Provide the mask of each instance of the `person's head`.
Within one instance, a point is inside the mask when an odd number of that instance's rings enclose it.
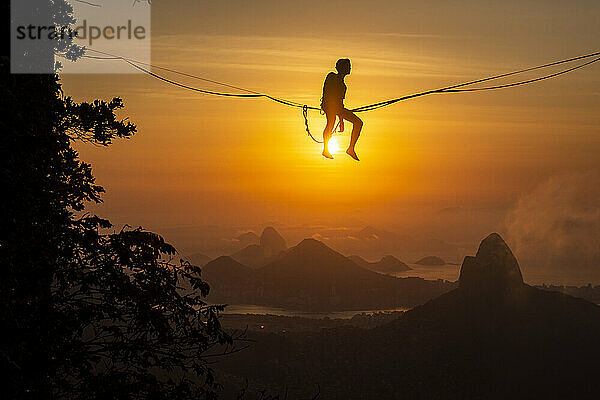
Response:
[[[339,74],[343,75],[347,75],[350,74],[351,68],[351,64],[349,59],[345,58],[337,60],[335,67]]]

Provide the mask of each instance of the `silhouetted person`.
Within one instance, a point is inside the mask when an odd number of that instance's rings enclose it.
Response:
[[[324,146],[322,154],[324,157],[332,159],[334,157],[329,153],[328,144],[332,134],[337,115],[340,122],[339,131],[343,133],[344,127],[344,120],[351,122],[353,126],[350,143],[346,153],[356,160],[360,161],[355,151],[355,146],[360,134],[363,124],[362,120],[351,111],[345,108],[343,102],[347,88],[344,82],[344,77],[350,73],[351,69],[350,59],[339,59],[336,63],[336,67],[337,73],[330,72],[325,79],[323,89],[323,94],[321,106],[325,113],[327,118],[327,122],[323,132],[323,138]]]

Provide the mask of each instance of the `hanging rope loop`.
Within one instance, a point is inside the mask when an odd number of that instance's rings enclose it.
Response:
[[[322,144],[323,142],[316,139],[311,133],[309,128],[308,115],[308,108],[307,104],[302,106],[302,110],[305,126],[305,128],[308,135],[313,141],[317,143]]]

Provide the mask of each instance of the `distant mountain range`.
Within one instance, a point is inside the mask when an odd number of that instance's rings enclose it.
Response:
[[[272,227],[266,227],[263,231],[257,244],[250,244],[242,249],[232,254],[231,257],[237,261],[253,268],[258,268],[263,266],[277,257],[288,248],[285,239]]]
[[[221,257],[206,264],[203,270],[204,278],[212,287],[209,300],[216,303],[264,305],[311,311],[387,308],[419,304],[454,287],[454,283],[439,281],[429,281],[419,278],[397,278],[375,272],[360,265],[315,239],[306,239],[290,249],[283,250],[284,242],[271,232],[267,236],[263,233],[258,251],[246,259],[253,263],[253,269],[240,262],[241,257],[239,253],[230,257]],[[395,258],[385,257],[374,265],[384,270],[395,270],[405,268],[404,264]],[[260,261],[266,262],[265,266],[260,266]],[[246,257],[250,252],[243,253]]]
[[[339,327],[304,335],[271,335],[267,337],[256,333],[254,339],[260,344],[234,356],[221,366],[229,373],[282,387],[294,398],[304,398],[314,393],[314,387],[319,387],[323,399],[393,399],[400,398],[439,399],[501,399],[560,398],[595,399],[600,392],[600,381],[597,377],[600,357],[600,307],[587,301],[560,293],[535,288],[524,283],[517,260],[499,235],[493,234],[482,241],[475,257],[464,257],[458,287],[409,311],[389,323],[370,329]],[[302,242],[293,253],[297,261],[307,261],[307,254],[331,255],[332,262],[336,257],[318,243]],[[337,264],[332,271],[347,269],[339,259]],[[269,269],[283,268],[282,264],[274,264]]]
[[[361,227],[327,226],[283,227],[278,234],[284,232],[283,236],[287,239],[292,237],[295,243],[299,242],[302,238],[313,237],[324,242],[329,246],[344,254],[356,254],[369,260],[378,259],[386,255],[394,255],[405,261],[409,259],[414,260],[425,255],[437,255],[454,262],[462,258],[468,248],[472,248],[473,243],[452,243],[442,240],[409,235],[402,232],[393,232],[371,226]],[[250,246],[260,246],[261,232],[248,230],[244,231],[233,227],[221,227],[207,226],[169,231],[169,235],[177,238],[178,247],[188,249],[189,254],[199,252],[213,258],[223,255],[235,255],[237,260],[246,264],[248,260],[239,258],[245,254],[236,255],[236,253]],[[256,253],[260,253],[255,249],[249,249],[251,259],[257,258]],[[271,226],[266,229],[275,231]]]

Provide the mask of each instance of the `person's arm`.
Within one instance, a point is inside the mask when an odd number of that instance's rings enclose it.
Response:
[[[344,120],[341,114],[342,113],[338,114],[339,122],[339,127],[338,132],[340,132],[340,133],[344,131]]]

